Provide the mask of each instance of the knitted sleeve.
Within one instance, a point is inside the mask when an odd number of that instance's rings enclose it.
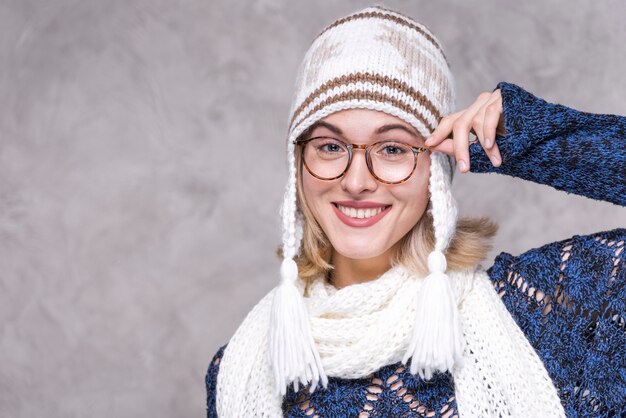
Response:
[[[216,407],[216,396],[217,378],[219,370],[219,367],[226,345],[220,347],[214,356],[210,364],[205,378],[205,382],[207,395],[207,418],[218,418]]]
[[[549,103],[535,96],[516,85],[501,81],[497,86],[501,91],[503,102],[503,114],[506,134],[495,138],[502,156],[502,163],[499,168],[493,166],[479,143],[470,144],[470,172],[500,173],[543,184],[571,193],[626,206],[626,117],[616,115],[587,113],[575,110],[562,105]]]
[[[584,236],[576,235],[571,238],[532,249],[516,257],[504,252],[498,255],[493,266],[487,270],[495,288],[505,305],[543,361],[558,390],[567,417],[611,417],[626,416],[626,262],[625,253],[626,229],[619,228]]]

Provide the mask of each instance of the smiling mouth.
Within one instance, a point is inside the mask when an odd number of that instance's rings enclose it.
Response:
[[[390,205],[376,207],[374,208],[358,208],[343,206],[337,203],[333,203],[334,206],[345,215],[351,218],[358,219],[366,219],[374,217],[378,215],[390,206]]]

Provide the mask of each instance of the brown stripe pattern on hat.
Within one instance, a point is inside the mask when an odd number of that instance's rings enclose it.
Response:
[[[344,102],[354,100],[363,100],[386,103],[405,112],[414,116],[426,126],[429,131],[433,131],[436,128],[424,118],[424,116],[417,112],[415,108],[407,105],[394,97],[381,93],[373,91],[358,90],[354,90],[331,96],[321,102],[309,111],[301,120],[305,120],[313,114],[320,110],[325,108],[335,103]]]
[[[425,115],[418,114],[416,107],[410,106],[397,98],[368,90],[360,90],[350,86],[360,82],[365,82],[373,84],[381,90],[384,86],[402,93],[414,100],[418,104],[424,106],[434,119],[438,121],[441,117],[440,113],[430,100],[423,94],[410,86],[405,82],[397,78],[369,73],[354,73],[341,76],[328,81],[323,84],[309,95],[299,107],[295,111],[290,121],[290,131],[295,121],[305,119],[315,112],[328,105],[340,101],[344,101],[360,99],[375,100],[374,98],[379,98],[406,112],[415,116],[426,125],[430,131],[434,130],[434,126],[426,120]],[[324,94],[342,85],[352,90],[328,98],[319,103],[305,115],[301,116],[302,112],[318,98]]]

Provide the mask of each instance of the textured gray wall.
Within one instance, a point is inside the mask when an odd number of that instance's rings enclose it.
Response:
[[[297,64],[317,31],[334,19],[370,4],[364,1],[327,1],[125,0],[50,1],[0,0],[0,392],[0,417],[187,417],[204,415],[204,374],[213,352],[227,341],[252,305],[277,282],[278,209],[286,173],[283,157],[287,115]],[[550,101],[592,112],[626,114],[625,3],[619,0],[526,2],[440,0],[436,1],[388,1],[383,4],[413,16],[431,28],[445,46],[459,85],[458,107],[466,107],[482,90],[491,90],[499,80],[513,82]],[[499,175],[457,174],[454,185],[464,215],[489,215],[502,225],[491,259],[502,250],[515,254],[561,238],[624,226],[625,209]]]

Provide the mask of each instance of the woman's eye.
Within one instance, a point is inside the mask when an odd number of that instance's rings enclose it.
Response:
[[[400,155],[407,151],[404,150],[404,149],[398,146],[392,145],[386,145],[382,150],[384,154],[389,155]]]
[[[345,152],[345,146],[337,142],[333,141],[324,142],[313,144],[318,153],[332,154],[336,154]]]
[[[373,156],[376,158],[383,158],[383,159],[396,161],[403,160],[408,157],[412,155],[412,151],[409,145],[404,144],[399,142],[392,141],[388,142],[380,143],[373,151]]]
[[[339,152],[341,151],[341,147],[339,145],[335,144],[324,144],[326,145],[322,145],[322,151],[327,152],[333,153],[335,152]]]

